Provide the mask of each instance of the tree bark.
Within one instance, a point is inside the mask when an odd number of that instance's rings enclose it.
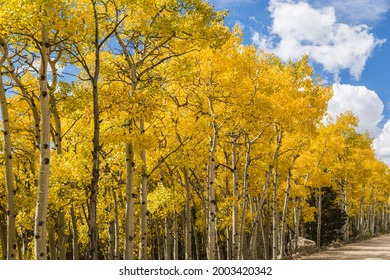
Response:
[[[189,177],[187,168],[185,167],[183,170],[184,178],[185,182],[186,198],[185,221],[185,259],[187,260],[191,260],[192,258],[192,231],[191,210],[191,205],[192,197],[190,187]]]
[[[284,204],[283,208],[282,219],[282,224],[280,244],[280,252],[282,259],[286,254],[286,253],[285,246],[286,248],[285,239],[285,235],[287,224],[286,220],[287,214],[289,197],[290,193],[291,183],[291,172],[290,167],[287,172],[287,180],[286,187]]]
[[[209,207],[208,242],[209,251],[208,260],[215,260],[217,256],[216,247],[216,240],[217,236],[216,231],[216,204],[215,181],[215,161],[217,145],[218,137],[218,127],[215,118],[212,123],[213,130],[214,132],[211,141],[210,145],[211,147],[210,154],[209,171],[208,182],[209,198],[208,203]],[[212,97],[209,97],[209,103],[211,115],[214,116],[214,113],[212,101]]]
[[[245,225],[246,212],[248,207],[248,202],[249,198],[248,194],[249,178],[249,169],[250,159],[251,143],[247,143],[246,159],[244,171],[243,178],[244,176],[242,195],[243,202],[242,203],[241,223],[240,226],[240,235],[238,247],[239,247],[239,254],[238,258],[241,259],[246,259],[248,256],[247,248],[246,244]]]
[[[65,211],[62,209],[61,209],[59,214],[58,215],[58,243],[57,241],[58,251],[57,258],[60,260],[66,260],[66,239],[65,224],[66,226],[65,217]]]
[[[111,260],[115,260],[115,238],[114,221],[110,221],[109,223],[108,230],[108,245],[109,243],[108,250],[108,259]]]
[[[125,222],[124,257],[125,260],[134,260],[134,174],[135,170],[134,155],[133,145],[134,144],[130,143],[126,145],[126,207]]]
[[[388,201],[386,201],[385,206],[384,214],[385,212],[384,221],[384,232],[387,233],[388,231],[388,221],[389,213],[388,215],[389,211],[389,205]]]
[[[275,125],[276,137],[276,148],[274,156],[274,172],[273,191],[272,202],[273,208],[272,222],[273,221],[272,227],[273,225],[272,232],[273,247],[272,254],[273,260],[276,260],[278,255],[278,232],[279,226],[278,207],[277,196],[278,178],[279,174],[278,173],[278,166],[279,150],[282,142],[283,134],[283,129],[278,127],[279,126]]]
[[[344,183],[345,181],[345,200],[344,209],[346,216],[345,228],[344,235],[344,242],[349,242],[349,225],[350,221],[348,213],[349,213],[349,199],[348,186],[348,182],[346,178],[345,177]]]
[[[239,196],[239,182],[237,166],[238,159],[237,158],[237,147],[236,139],[233,139],[232,146],[232,160],[233,178],[233,182],[232,193],[233,197],[232,216],[232,256],[233,260],[237,260],[240,258],[241,252],[239,249],[239,242],[240,238],[239,231],[238,208]],[[243,215],[245,218],[245,212],[243,207]],[[244,197],[244,201],[248,198]]]
[[[35,241],[34,245],[35,259],[40,260],[47,260],[46,237],[46,225],[48,198],[49,172],[50,172],[50,110],[47,77],[49,46],[48,33],[44,24],[41,29],[42,42],[40,66],[38,79],[39,79],[40,96],[41,116],[41,130],[40,137],[41,141],[40,148],[40,170],[38,182],[38,190],[36,208],[34,233]]]
[[[293,199],[293,205],[294,223],[294,249],[295,251],[298,247],[298,237],[300,237],[300,218],[299,203],[300,205],[299,199],[295,199],[297,198]]]
[[[4,221],[6,220],[5,217],[5,215],[0,215],[0,239],[1,245],[2,259],[5,260],[7,259],[7,227]]]
[[[272,234],[273,248],[272,252],[273,260],[276,260],[278,256],[278,241],[279,227],[278,206],[277,196],[278,176],[278,167],[276,162],[275,166],[274,177],[273,186],[273,190],[272,203],[273,207],[272,224]]]
[[[2,69],[8,55],[8,50],[6,42],[0,37],[0,45],[2,49],[2,53],[3,55],[0,60],[0,96],[3,126],[4,144],[5,172],[7,195],[7,260],[14,260],[16,257],[16,250],[17,248],[16,239],[15,216],[16,218],[15,203],[15,192],[13,174],[12,155],[11,132],[8,110],[8,105],[4,86],[3,81]]]
[[[55,229],[56,225],[55,224],[50,227],[49,225],[48,232],[49,249],[50,259],[53,260],[57,260],[57,252],[55,236]]]
[[[72,240],[73,256],[73,260],[78,260],[80,259],[79,252],[79,243],[77,223],[77,219],[74,211],[74,207],[72,203],[72,205],[70,209],[70,211],[72,227],[72,233],[73,237]]]
[[[171,240],[171,235],[170,224],[168,214],[165,218],[165,255],[165,260],[172,260]]]
[[[119,254],[119,247],[120,241],[119,230],[119,226],[118,207],[117,196],[115,190],[113,186],[112,187],[113,200],[114,208],[114,258],[115,260],[119,260],[120,259]]]
[[[140,250],[139,248],[140,255],[139,260],[148,260],[147,251],[147,220],[148,216],[147,207],[147,184],[148,179],[147,170],[146,151],[143,146],[141,149],[141,153],[142,169],[141,174],[140,197],[141,208],[140,217]],[[139,127],[141,135],[143,135],[145,131],[143,115],[140,118],[140,127]]]
[[[92,170],[91,179],[88,223],[89,229],[89,234],[88,232],[89,239],[88,258],[92,260],[99,260],[98,241],[97,212],[97,204],[98,186],[100,175],[100,160],[99,153],[101,149],[100,142],[100,126],[99,95],[98,83],[100,74],[100,53],[102,44],[108,37],[101,40],[99,30],[99,17],[97,9],[97,1],[92,1],[93,14],[94,20],[94,38],[93,42],[94,46],[94,71],[93,75],[89,72],[92,85],[93,107],[93,122],[94,126],[93,133]]]
[[[173,235],[174,239],[174,260],[178,260],[179,258],[179,239],[178,226],[178,222],[177,213],[175,209],[174,214],[174,223],[173,227],[174,233]]]
[[[317,201],[317,209],[318,207],[317,214],[317,247],[320,247],[321,245],[321,238],[322,220],[322,190],[320,186],[318,190]]]

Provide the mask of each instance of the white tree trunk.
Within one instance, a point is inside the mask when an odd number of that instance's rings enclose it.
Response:
[[[148,178],[147,171],[146,150],[142,146],[141,150],[141,154],[142,168],[141,175],[140,198],[141,207],[140,218],[140,237],[139,260],[148,260],[147,251],[147,245],[148,247],[147,238],[147,220],[148,216],[147,209],[147,182]],[[141,135],[145,133],[144,120],[142,116],[140,118],[140,125],[139,130],[140,128]]]
[[[120,237],[119,226],[118,205],[117,196],[114,187],[112,186],[113,201],[114,207],[114,258],[115,260],[119,260],[120,259],[119,252]]]
[[[322,193],[321,186],[318,191],[317,200],[317,238],[317,247],[320,247],[321,245],[321,238],[322,220]]]
[[[187,260],[191,260],[192,258],[192,238],[191,207],[192,196],[191,194],[189,178],[187,168],[183,168],[185,169],[183,171],[184,175],[186,194],[186,199],[185,220],[185,259]]]
[[[238,260],[240,256],[239,245],[239,224],[238,213],[239,191],[239,182],[237,166],[238,159],[237,158],[237,150],[236,145],[237,147],[236,139],[234,139],[232,145],[232,158],[233,180],[233,193],[232,191],[233,196],[232,219],[233,224],[232,225],[232,256],[233,260]],[[243,211],[243,215],[245,215],[244,210]]]
[[[278,168],[279,148],[280,148],[283,136],[283,130],[277,126],[275,124],[276,138],[276,148],[274,156],[274,171],[273,192],[272,201],[273,209],[273,213],[272,217],[273,225],[272,232],[273,248],[272,252],[273,260],[276,260],[278,255],[278,244],[279,244],[278,240],[279,228],[278,205],[277,196],[278,178],[279,174],[278,173]]]
[[[4,144],[5,172],[7,195],[7,260],[14,260],[16,257],[16,251],[17,247],[16,240],[16,236],[15,219],[16,215],[15,208],[15,191],[14,186],[12,158],[11,139],[11,131],[8,113],[8,106],[3,82],[2,69],[8,55],[8,49],[5,41],[0,37],[0,44],[2,51],[2,55],[0,62],[0,96],[3,126]]]
[[[287,174],[287,180],[286,187],[284,204],[283,208],[282,219],[282,224],[280,246],[281,257],[284,257],[286,254],[285,246],[286,248],[285,239],[285,235],[287,226],[287,222],[286,220],[287,216],[288,204],[290,192],[291,184],[291,171],[292,170],[288,169]]]
[[[273,190],[272,203],[273,207],[272,224],[272,234],[273,248],[272,252],[273,260],[276,260],[278,256],[278,242],[279,226],[278,207],[277,196],[278,176],[278,168],[276,164],[275,169],[274,179],[273,186]]]
[[[134,260],[134,174],[135,170],[134,157],[134,152],[132,143],[128,143],[130,144],[126,144],[126,203],[125,226],[124,253],[124,260]]]
[[[208,246],[209,250],[208,259],[211,260],[215,260],[217,257],[216,238],[217,240],[216,225],[216,205],[215,180],[215,174],[216,164],[215,166],[216,155],[218,136],[218,128],[217,124],[215,120],[213,120],[212,125],[214,133],[213,134],[210,145],[211,146],[210,155],[209,170],[208,183],[209,197],[208,202],[209,208],[208,215],[209,213],[208,226]],[[214,116],[214,112],[213,108],[212,99],[213,98],[209,97],[209,103],[211,115]]]
[[[344,242],[349,242],[349,213],[349,199],[348,186],[348,182],[345,178],[345,206],[344,210],[346,214],[346,219],[344,235]]]
[[[35,259],[40,260],[47,260],[46,237],[46,220],[48,200],[48,190],[50,166],[50,110],[47,77],[48,62],[49,46],[48,33],[45,26],[42,26],[41,30],[42,36],[41,58],[40,62],[39,77],[41,117],[41,131],[40,136],[41,140],[40,149],[40,170],[38,182],[38,188],[36,208],[34,233],[35,241],[34,247]]]

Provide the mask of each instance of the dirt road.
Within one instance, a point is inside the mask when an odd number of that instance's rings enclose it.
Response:
[[[390,234],[381,236],[366,240],[355,243],[344,245],[338,248],[331,248],[306,256],[302,256],[298,259],[309,260],[390,260]]]

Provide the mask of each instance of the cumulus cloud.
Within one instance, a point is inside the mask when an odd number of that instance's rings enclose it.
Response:
[[[252,40],[255,45],[268,51],[274,53],[285,60],[292,59],[298,59],[304,54],[308,54],[314,62],[321,64],[327,72],[335,74],[336,80],[341,70],[349,70],[351,76],[358,80],[365,66],[367,60],[371,54],[374,48],[386,41],[378,39],[370,32],[369,26],[363,24],[353,25],[338,22],[336,15],[335,8],[331,6],[321,7],[315,8],[306,2],[287,1],[277,0],[270,0],[269,8],[273,22],[271,27],[269,36],[264,36],[257,32],[252,32]]]
[[[390,121],[387,121],[382,131],[378,137],[374,139],[373,145],[377,155],[380,158],[389,166],[390,166]]]
[[[374,139],[373,146],[378,158],[382,159],[390,167],[390,120],[381,128],[380,124],[384,117],[383,116],[384,105],[375,91],[370,90],[363,86],[356,86],[345,84],[341,84],[335,83],[333,86],[334,95],[328,104],[328,112],[334,119],[338,115],[347,111],[350,111],[359,118],[359,122],[357,131],[361,133],[368,131]]]
[[[374,137],[378,136],[381,132],[379,124],[383,119],[383,115],[384,105],[378,96],[374,91],[370,90],[363,86],[356,86],[345,84],[336,84],[333,85],[334,95],[328,104],[328,113],[334,118],[341,113],[348,111],[352,111],[359,119],[359,124],[357,130],[362,133],[369,130],[371,136]],[[389,126],[389,133],[390,131],[390,124]]]
[[[338,16],[344,20],[353,23],[372,22],[381,21],[390,8],[390,0],[356,0],[352,1],[340,0],[315,0],[314,2],[315,6],[323,7],[324,6],[330,6],[334,7]]]

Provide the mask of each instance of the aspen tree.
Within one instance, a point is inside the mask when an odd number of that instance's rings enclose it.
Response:
[[[232,193],[233,197],[232,216],[233,221],[232,228],[232,254],[233,260],[239,259],[240,254],[239,247],[239,234],[238,211],[238,196],[239,188],[238,190],[239,185],[237,161],[238,161],[237,156],[237,140],[235,137],[232,142],[232,158],[233,180],[233,189]],[[246,194],[244,192],[244,200],[246,200]],[[245,215],[245,211],[243,208],[243,216]]]
[[[41,42],[42,46],[41,51],[41,56],[39,74],[40,101],[41,117],[41,126],[40,124],[41,132],[40,137],[41,141],[40,150],[40,167],[38,183],[38,192],[36,208],[34,236],[35,238],[35,259],[47,259],[46,244],[46,220],[48,199],[48,195],[50,164],[50,105],[47,80],[49,52],[48,32],[44,24],[41,29]]]
[[[134,215],[134,175],[135,171],[134,166],[135,166],[134,161],[134,152],[133,145],[133,143],[126,144],[126,203],[125,226],[124,259],[128,260],[132,260],[134,257],[134,221],[133,223]]]
[[[0,61],[0,99],[1,105],[2,117],[4,140],[4,148],[5,166],[6,172],[5,172],[7,192],[7,244],[6,248],[7,252],[7,259],[11,260],[16,258],[16,234],[15,219],[16,215],[15,206],[15,196],[13,164],[12,163],[12,155],[11,132],[10,121],[9,117],[7,100],[3,80],[3,66],[6,61],[8,57],[8,49],[7,42],[0,36],[0,50],[1,54]]]
[[[92,15],[90,22],[92,29],[90,34],[85,35],[92,44],[86,47],[91,50],[93,57],[93,61],[92,65],[88,62],[87,57],[90,51],[83,52],[86,46],[84,42],[76,41],[81,39],[76,37],[72,47],[67,49],[68,53],[77,60],[85,71],[92,87],[93,113],[93,145],[92,156],[93,154],[92,166],[88,218],[89,234],[89,259],[97,260],[99,258],[98,249],[97,206],[97,200],[100,171],[100,161],[99,154],[101,150],[100,131],[100,125],[101,121],[100,117],[99,100],[99,84],[101,60],[101,52],[106,43],[113,35],[125,17],[121,15],[119,11],[112,8],[114,11],[110,14],[108,8],[115,5],[110,1],[93,1],[89,4],[85,4],[89,7],[89,11]],[[103,7],[106,11],[105,16],[109,19],[102,24],[102,17],[98,15]]]
[[[79,234],[77,224],[77,220],[74,209],[74,205],[72,204],[70,208],[71,221],[72,225],[72,244],[73,260],[79,260],[80,257],[79,252]]]
[[[192,197],[190,187],[189,175],[188,172],[187,167],[184,167],[183,170],[184,179],[185,183],[186,197],[185,219],[185,259],[187,260],[191,260],[192,258],[192,228],[191,205]]]
[[[212,260],[216,260],[217,233],[216,229],[217,225],[216,220],[217,215],[216,211],[217,207],[216,208],[217,203],[215,190],[215,186],[216,154],[218,142],[218,133],[219,127],[215,119],[216,118],[213,105],[213,96],[208,96],[210,113],[213,119],[212,122],[213,131],[213,135],[210,139],[210,154],[208,180],[208,207],[209,211],[208,216],[209,216],[208,221],[208,242],[209,252],[208,259]]]

